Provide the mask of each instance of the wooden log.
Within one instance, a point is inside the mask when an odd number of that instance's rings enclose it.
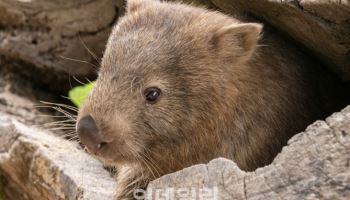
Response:
[[[0,5],[0,55],[4,55],[13,59],[23,61],[49,73],[67,72],[71,75],[86,76],[94,73],[93,65],[85,63],[93,63],[98,65],[98,60],[101,56],[111,29],[122,12],[123,1],[107,0],[45,1],[46,0],[32,1],[23,1],[1,0]]]
[[[116,185],[114,180],[108,172],[103,168],[102,164],[85,153],[75,144],[51,134],[25,125],[14,120],[10,117],[6,118],[5,114],[1,112],[0,127],[0,174],[4,177],[6,184],[2,185],[4,193],[4,199],[54,200],[58,199],[83,200],[101,200],[112,199],[115,191]]]

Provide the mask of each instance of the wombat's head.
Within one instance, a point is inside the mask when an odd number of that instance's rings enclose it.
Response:
[[[222,120],[234,104],[234,98],[238,95],[234,85],[236,75],[232,74],[237,66],[241,65],[249,59],[255,48],[261,28],[259,24],[249,23],[243,24],[222,14],[179,4],[169,3],[147,0],[129,0],[126,16],[120,19],[109,39],[95,87],[79,112],[77,131],[82,142],[87,146],[88,150],[106,160],[113,162],[130,162],[137,161],[139,156],[156,154],[161,155],[164,149],[175,149],[185,143],[191,144],[196,136],[193,134],[202,134],[197,130],[207,127],[215,128],[215,120]]]

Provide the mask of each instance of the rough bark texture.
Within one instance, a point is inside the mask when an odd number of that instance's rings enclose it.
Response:
[[[49,73],[67,72],[73,75],[88,75],[94,72],[91,65],[73,61],[66,59],[68,58],[80,60],[91,63],[97,63],[94,57],[91,53],[101,56],[111,28],[118,18],[119,8],[122,8],[122,1],[106,0],[47,1],[43,0],[35,1],[23,1],[1,0],[0,5],[0,55],[5,55],[12,58],[21,60],[31,64]]]
[[[99,200],[111,199],[116,186],[114,180],[107,171],[103,169],[102,164],[81,151],[77,146],[70,142],[34,128],[30,128],[25,125],[6,117],[2,112],[0,123],[0,170],[7,182],[5,190],[5,199],[31,199],[35,200],[46,199],[90,199]]]
[[[58,129],[52,133],[47,130],[49,127],[42,131],[34,127],[41,127],[45,124],[52,121],[47,115],[34,107],[34,105],[39,105],[38,98],[48,98],[51,94],[38,90],[35,86],[30,84],[30,79],[11,73],[2,70],[0,62],[0,74],[5,76],[0,76],[0,200],[31,199],[35,200],[58,199],[104,199],[112,199],[116,186],[114,180],[109,173],[103,167],[101,163],[95,160],[83,151],[78,145],[57,136],[61,133]],[[52,115],[55,113],[48,113]]]
[[[222,158],[216,159],[207,164],[196,165],[166,176],[152,182],[148,187],[148,194],[153,198],[161,196],[174,195],[175,199],[182,197],[191,197],[183,193],[184,189],[195,189],[197,196],[201,188],[213,189],[217,188],[218,199],[271,199],[293,199],[297,200],[302,199],[350,199],[350,107],[348,107],[341,112],[333,115],[324,121],[318,121],[307,128],[305,132],[298,134],[289,140],[288,144],[269,166],[260,168],[253,172],[245,172],[240,170],[234,162]],[[175,192],[169,192],[169,188],[174,188]]]

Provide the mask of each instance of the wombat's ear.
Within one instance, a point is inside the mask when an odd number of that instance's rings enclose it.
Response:
[[[158,1],[156,0],[127,0],[127,5],[126,7],[127,13],[131,13],[137,11],[143,7],[144,6],[155,1]]]
[[[245,61],[249,59],[253,53],[255,49],[262,29],[262,25],[257,23],[244,23],[242,24],[235,24],[223,27],[217,31],[214,35],[213,42],[218,51],[222,53],[225,57],[232,58],[234,62],[240,62]]]

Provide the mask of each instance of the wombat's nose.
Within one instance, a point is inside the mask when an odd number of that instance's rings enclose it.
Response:
[[[77,130],[78,136],[80,140],[88,149],[91,153],[96,154],[103,146],[107,144],[107,142],[103,140],[103,139],[97,126],[94,119],[89,115],[82,117],[78,122],[77,126]]]

